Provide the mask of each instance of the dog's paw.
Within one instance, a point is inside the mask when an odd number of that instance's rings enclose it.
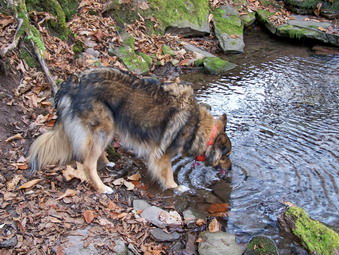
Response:
[[[109,162],[105,164],[107,165],[105,166],[112,168],[116,165],[115,164],[114,162]]]
[[[100,193],[106,194],[110,194],[114,193],[113,189],[110,187],[105,185],[106,186],[99,190]]]
[[[175,191],[179,193],[183,193],[188,191],[191,189],[188,187],[183,185],[179,185],[176,189],[175,187]]]

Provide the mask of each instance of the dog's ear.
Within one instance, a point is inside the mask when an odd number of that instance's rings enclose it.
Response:
[[[232,145],[230,140],[226,134],[222,132],[222,133],[219,134],[216,139],[215,145],[221,150],[222,154],[224,154],[228,153],[231,149]]]
[[[225,128],[227,121],[227,117],[225,113],[219,116],[219,120],[222,121],[222,122]]]

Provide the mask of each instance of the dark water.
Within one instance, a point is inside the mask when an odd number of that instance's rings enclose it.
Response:
[[[339,56],[314,56],[307,46],[294,45],[271,38],[263,32],[252,31],[245,38],[245,53],[231,57],[231,61],[239,66],[227,74],[219,77],[200,74],[185,75],[182,79],[193,83],[196,89],[198,100],[210,104],[215,115],[225,112],[229,118],[227,130],[233,144],[233,150],[231,158],[233,163],[230,201],[232,210],[227,224],[227,231],[238,235],[240,241],[246,242],[254,235],[262,234],[272,237],[277,242],[282,254],[292,254],[288,246],[279,234],[277,223],[277,216],[284,207],[281,202],[288,201],[302,207],[314,218],[339,228],[339,166],[338,162],[339,150]],[[191,161],[181,161],[176,165],[179,183],[195,188],[208,189],[208,185],[219,178],[216,173],[203,167],[196,167],[192,172]]]

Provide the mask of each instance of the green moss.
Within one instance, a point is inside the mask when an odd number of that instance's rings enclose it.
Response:
[[[215,23],[215,29],[219,30],[220,32],[225,33],[231,35],[235,34],[238,35],[243,33],[243,25],[239,16],[237,15],[232,15],[225,17],[225,10],[218,8],[213,11],[214,19]]]
[[[156,16],[160,23],[163,30],[167,27],[174,24],[178,21],[186,20],[194,24],[201,25],[206,21],[209,14],[209,4],[208,0],[184,0],[186,1],[180,0],[149,0],[148,2],[152,9],[151,11],[154,16]]]
[[[83,52],[84,48],[84,44],[80,41],[76,40],[73,46],[73,50],[74,54],[78,55],[79,54]]]
[[[304,247],[313,254],[330,255],[334,255],[336,250],[339,251],[339,236],[336,232],[322,224],[318,221],[311,219],[303,209],[298,207],[290,207],[285,213],[285,215],[295,218],[295,225],[292,231],[294,235],[298,237],[302,242]]]
[[[175,52],[167,45],[163,45],[162,48],[162,53],[166,55],[167,54],[173,56],[175,56]]]
[[[203,59],[203,64],[204,68],[208,73],[213,74],[221,74],[226,72],[229,70],[233,69],[236,65],[234,64],[217,57],[207,57]]]
[[[125,23],[129,24],[133,23],[139,18],[138,15],[136,8],[131,8],[131,5],[129,4],[120,4],[120,1],[118,0],[112,0],[111,3],[112,7],[110,13],[121,28]]]
[[[135,53],[133,49],[128,46],[121,46],[123,47],[115,48],[111,52],[115,55],[122,61],[131,72],[138,74],[143,74],[149,72],[149,66],[142,56],[140,56]]]
[[[151,57],[146,54],[142,52],[138,52],[137,55],[141,56],[143,59],[147,64],[149,67],[152,63],[152,61],[153,61]]]
[[[289,35],[287,36],[293,39],[300,39],[306,37],[306,34],[308,34],[313,31],[311,31],[305,28],[300,28],[290,25],[284,25],[280,27],[278,27],[278,31],[279,33]]]
[[[123,35],[123,44],[128,46],[133,50],[134,50],[134,46],[135,40],[131,35],[126,33],[126,34]]]
[[[66,21],[71,19],[72,15],[76,12],[79,0],[51,0],[47,1],[41,0],[26,0],[27,9],[29,12],[32,11],[48,12],[56,16],[57,20],[49,20],[48,25],[54,32],[58,33],[61,38],[67,38],[70,33],[70,31],[67,26]]]
[[[23,59],[28,66],[34,68],[32,67],[37,67],[38,65],[38,63],[35,58],[29,51],[24,48],[21,48],[20,51],[20,58]]]
[[[248,255],[261,255],[265,254],[270,255],[276,255],[278,254],[276,246],[273,240],[270,239],[264,236],[257,236],[253,237],[249,244],[246,246],[246,250],[245,254]]]
[[[300,8],[307,9],[315,9],[317,6],[317,4],[323,2],[319,0],[305,0],[301,1],[293,0],[285,0],[285,3],[291,5],[296,6]]]

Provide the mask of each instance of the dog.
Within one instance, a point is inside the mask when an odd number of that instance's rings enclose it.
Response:
[[[142,79],[120,70],[107,67],[103,67],[84,71],[79,77],[79,82],[73,82],[72,78],[61,84],[55,98],[55,102],[58,118],[53,129],[43,134],[34,141],[29,152],[29,160],[30,168],[33,172],[49,164],[64,164],[72,160],[80,162],[95,189],[101,193],[113,193],[112,189],[104,184],[97,173],[97,161],[101,160],[108,165],[115,165],[106,158],[105,149],[115,136],[122,144],[147,161],[148,169],[153,178],[157,179],[164,189],[174,189],[179,187],[174,180],[171,163],[171,158],[180,152],[184,156],[196,157],[199,161],[204,161],[207,166],[220,167],[227,170],[232,166],[229,157],[231,150],[231,142],[225,132],[227,118],[225,113],[215,120],[205,106],[198,104],[193,94],[193,89],[187,85],[181,85],[176,83],[164,84],[154,79]]]

